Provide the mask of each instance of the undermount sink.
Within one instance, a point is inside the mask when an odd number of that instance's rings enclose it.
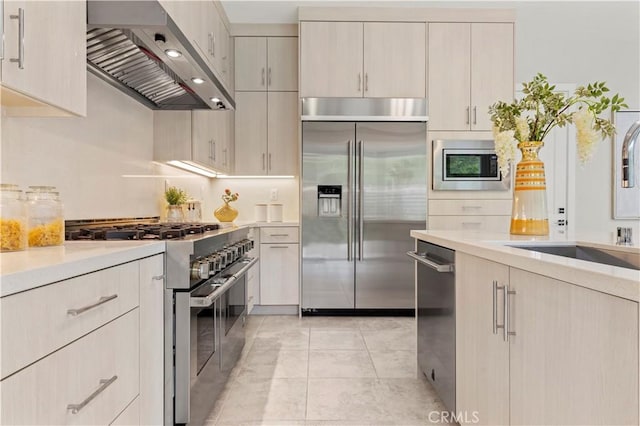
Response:
[[[537,252],[555,255],[619,267],[640,270],[640,254],[627,252],[604,249],[578,245],[554,246],[519,246],[513,245],[512,247]]]

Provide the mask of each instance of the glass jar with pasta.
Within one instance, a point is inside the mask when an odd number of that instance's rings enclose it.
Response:
[[[7,184],[0,184],[0,252],[25,250],[27,246],[27,221],[26,206],[22,195],[23,193],[17,185]]]
[[[29,247],[39,247],[60,245],[64,243],[64,222],[63,205],[59,198],[59,193],[51,186],[30,186],[27,192],[28,220],[28,243]]]

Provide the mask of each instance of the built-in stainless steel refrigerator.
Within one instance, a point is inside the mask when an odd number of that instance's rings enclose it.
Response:
[[[343,310],[415,310],[414,263],[404,253],[414,249],[414,243],[409,234],[411,229],[424,229],[426,225],[426,122],[303,121],[302,130],[302,305],[303,313]]]

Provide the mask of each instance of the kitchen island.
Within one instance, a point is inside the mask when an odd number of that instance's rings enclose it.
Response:
[[[412,231],[410,235],[418,240],[455,250],[455,411],[469,417],[475,413],[481,424],[639,424],[639,327],[638,304],[640,293],[640,271],[626,268],[533,251],[544,246],[582,246],[611,250],[634,261],[640,256],[640,248],[616,246],[603,239],[554,240],[547,237],[527,237],[504,234],[445,231]],[[421,332],[421,308],[418,304],[418,339],[430,334]],[[424,317],[437,316],[438,309],[424,310]],[[418,292],[422,283],[420,277],[422,266],[418,266]],[[431,380],[438,380],[436,371]]]

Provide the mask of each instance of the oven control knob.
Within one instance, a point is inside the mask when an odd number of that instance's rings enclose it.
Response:
[[[207,279],[209,276],[209,261],[197,261],[192,264],[191,271],[191,277],[194,279]]]

